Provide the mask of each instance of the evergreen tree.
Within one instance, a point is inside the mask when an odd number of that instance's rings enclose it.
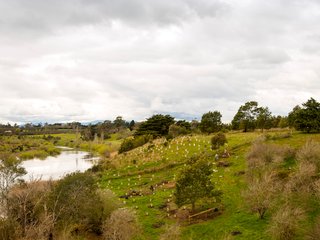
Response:
[[[156,114],[158,115],[154,115],[141,124],[137,130],[134,135],[136,136],[145,135],[150,135],[154,137],[162,136],[166,136],[167,135],[169,130],[169,126],[174,123],[174,118],[169,115],[168,115]]]
[[[316,99],[310,98],[307,102],[302,104],[302,108],[294,112],[295,116],[294,123],[294,125],[298,131],[299,130],[309,133],[312,132],[320,132],[320,103],[315,100]]]
[[[210,133],[217,132],[220,130],[221,130],[222,125],[221,118],[222,116],[220,112],[216,111],[212,112],[210,112],[203,114],[200,124],[200,130],[205,133]]]

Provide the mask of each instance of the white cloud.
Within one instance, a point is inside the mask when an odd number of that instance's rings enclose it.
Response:
[[[196,0],[141,0],[133,1],[125,0],[95,1],[73,0],[69,1],[17,0],[8,1],[0,0],[0,6],[3,13],[0,19],[0,90],[0,121],[60,121],[106,119],[112,119],[121,114],[126,119],[140,120],[158,112],[167,113],[199,119],[204,112],[215,110],[222,111],[224,121],[230,121],[240,105],[249,100],[256,100],[262,105],[267,106],[276,114],[287,114],[292,107],[305,101],[310,97],[318,98],[320,91],[320,56],[320,32],[318,25],[320,18],[320,5],[317,1],[261,0],[228,1]]]

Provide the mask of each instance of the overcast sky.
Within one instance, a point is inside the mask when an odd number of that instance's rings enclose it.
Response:
[[[247,101],[255,100],[262,106],[268,106],[273,114],[286,115],[295,105],[303,103],[312,97],[319,101],[320,87],[320,0],[314,0],[67,0],[0,0],[0,122],[22,122],[39,121],[46,122],[84,121],[112,119],[121,114],[126,120],[142,120],[156,113],[167,113],[179,118],[192,119],[200,119],[203,113],[216,110],[220,111],[225,122],[231,121],[238,108]]]

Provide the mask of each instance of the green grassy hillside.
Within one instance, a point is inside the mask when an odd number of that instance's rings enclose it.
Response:
[[[118,196],[130,195],[130,193],[138,193],[143,196],[131,196],[127,199],[121,198],[124,205],[136,209],[141,225],[142,233],[139,239],[158,239],[159,235],[164,232],[165,225],[179,223],[182,227],[182,239],[227,239],[232,236],[232,239],[270,239],[265,230],[270,220],[270,214],[267,213],[266,218],[261,220],[254,214],[250,212],[242,196],[242,192],[246,188],[245,173],[247,169],[246,160],[246,155],[255,139],[262,135],[267,136],[267,143],[273,143],[281,145],[288,145],[298,149],[310,138],[320,141],[320,135],[309,135],[297,133],[292,134],[284,132],[272,132],[264,133],[257,132],[253,133],[227,133],[228,145],[224,147],[230,153],[230,157],[220,160],[227,163],[228,167],[220,167],[218,162],[214,160],[215,151],[211,150],[210,143],[210,136],[206,135],[185,136],[176,138],[169,142],[163,139],[157,140],[127,153],[116,156],[104,166],[110,169],[102,173],[100,184],[102,188],[109,188]],[[203,219],[191,223],[179,216],[179,212],[172,211],[177,208],[174,203],[174,184],[177,176],[190,157],[204,153],[212,161],[214,168],[212,179],[218,190],[222,190],[223,194],[221,203],[215,203],[199,202],[198,211],[205,210],[211,207],[219,208],[219,214],[212,219]]]

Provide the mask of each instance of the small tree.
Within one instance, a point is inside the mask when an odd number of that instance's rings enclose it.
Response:
[[[194,211],[196,202],[198,200],[205,197],[210,197],[219,196],[222,194],[218,191],[214,191],[214,184],[212,183],[210,178],[212,173],[212,167],[210,163],[205,159],[197,159],[193,158],[188,162],[188,166],[184,169],[181,172],[176,183],[176,193],[175,191],[176,203],[180,206],[187,204],[192,204],[192,211]]]
[[[12,185],[16,182],[19,177],[23,176],[26,172],[24,168],[20,166],[21,162],[20,160],[19,160],[14,156],[7,154],[1,154],[0,159],[0,202],[3,207],[7,208],[7,203],[9,190]]]
[[[220,112],[216,111],[212,112],[210,112],[203,114],[200,124],[200,130],[205,133],[211,133],[220,131],[222,126],[221,118],[222,116]]]
[[[258,213],[260,219],[263,219],[267,211],[270,207],[278,191],[278,186],[276,183],[275,178],[275,174],[271,172],[267,172],[260,178],[253,178],[248,184],[248,189],[244,192],[244,196],[252,212],[257,213]]]

